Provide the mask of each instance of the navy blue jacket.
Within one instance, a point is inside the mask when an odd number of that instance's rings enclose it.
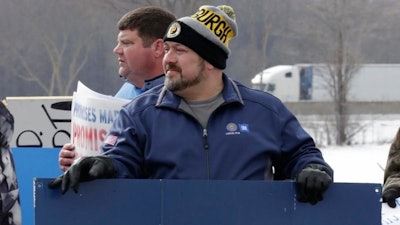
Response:
[[[180,179],[269,180],[293,179],[304,166],[311,163],[322,164],[330,168],[323,159],[320,151],[315,145],[314,141],[305,131],[294,116],[279,99],[267,93],[249,88],[223,75],[224,87],[222,93],[225,102],[211,114],[205,130],[195,118],[178,108],[181,98],[161,86],[156,87],[139,96],[122,108],[119,115],[114,121],[104,148],[104,154],[112,157],[116,170],[116,178]]]

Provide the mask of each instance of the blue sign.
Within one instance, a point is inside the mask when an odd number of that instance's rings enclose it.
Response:
[[[58,154],[61,149],[53,148],[12,148],[12,152],[15,164],[18,182],[21,206],[22,222],[23,225],[34,225],[33,193],[33,183],[34,177],[44,177],[51,178],[56,177],[62,173],[58,165]]]
[[[99,180],[82,183],[77,194],[70,190],[65,195],[61,195],[61,191],[48,189],[47,183],[62,173],[58,166],[58,158],[59,148],[12,148],[19,185],[22,214],[22,221],[24,225],[42,225],[46,224],[71,225],[127,224],[133,222],[143,225],[147,224],[200,225],[208,224],[229,225],[287,224],[322,225],[353,225],[357,224],[370,225],[381,224],[381,184],[343,183],[334,183],[327,191],[324,196],[324,200],[315,205],[296,201],[295,183],[287,181],[244,181],[168,180],[143,180],[121,179]]]
[[[381,184],[373,184],[334,183],[328,190],[323,201],[313,205],[306,203],[301,203],[296,200],[294,183],[287,181],[228,181],[172,180],[146,180],[118,179],[98,180],[81,183],[78,194],[70,190],[65,195],[61,195],[61,191],[48,189],[46,184],[51,180],[38,178],[35,182],[35,225],[51,224],[66,225],[132,224],[151,225],[160,224],[183,225],[202,225],[206,224],[227,225],[241,225],[245,224],[258,225],[272,224],[299,225],[353,225],[357,224],[370,225],[376,225],[381,223],[381,204],[379,200],[381,195]]]

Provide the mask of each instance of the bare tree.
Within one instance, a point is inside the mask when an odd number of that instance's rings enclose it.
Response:
[[[37,2],[25,1],[23,5],[11,2],[9,8],[21,15],[25,15],[20,18],[23,25],[10,27],[11,32],[4,33],[1,48],[3,52],[8,52],[7,56],[0,60],[0,66],[6,70],[6,74],[12,75],[20,78],[24,81],[37,85],[41,91],[42,95],[71,95],[73,86],[77,77],[87,63],[90,55],[95,30],[93,25],[94,19],[87,9],[80,11],[79,7],[75,8],[69,8],[67,3],[63,5],[59,2],[47,3],[48,11],[53,12],[50,14],[45,13],[40,9],[41,5]],[[78,24],[75,21],[86,21]],[[19,37],[14,34],[21,34]],[[6,35],[11,33],[13,36]],[[77,11],[71,12],[72,9]]]
[[[359,68],[361,59],[360,53],[360,45],[359,41],[361,36],[367,33],[371,24],[367,24],[363,23],[363,17],[370,15],[366,6],[363,1],[334,0],[332,1],[324,1],[321,5],[317,5],[314,9],[314,14],[318,19],[319,22],[323,23],[326,29],[317,31],[325,33],[316,34],[319,36],[326,54],[322,56],[325,60],[326,65],[324,65],[325,71],[323,78],[333,100],[335,109],[335,123],[336,145],[349,144],[353,135],[354,137],[354,131],[360,129],[350,127],[350,120],[348,110],[348,95],[351,88],[351,81]],[[354,9],[362,13],[356,14],[360,17],[354,17]]]
[[[278,1],[274,0],[267,0],[263,1],[253,0],[249,0],[246,5],[247,6],[246,11],[251,12],[248,16],[246,21],[245,29],[249,41],[248,44],[243,46],[243,48],[248,48],[242,52],[247,52],[246,57],[244,57],[241,53],[240,57],[247,62],[243,62],[247,65],[249,65],[248,70],[251,71],[247,73],[249,77],[247,78],[251,79],[254,74],[260,71],[264,71],[267,66],[268,57],[267,59],[267,47],[269,42],[269,38],[273,28],[274,21],[278,7],[283,4]],[[260,79],[260,83],[263,81]]]
[[[197,0],[120,0],[120,5],[125,5],[125,9],[127,7],[129,8],[124,10],[131,10],[132,5],[133,6],[137,7],[150,6],[156,6],[164,8],[174,13],[178,18],[181,17],[190,15],[194,13],[201,5],[212,4],[212,1],[207,1],[201,0],[195,1]]]

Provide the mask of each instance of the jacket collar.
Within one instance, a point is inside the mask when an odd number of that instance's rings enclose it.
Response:
[[[225,103],[230,103],[237,102],[243,105],[244,103],[238,87],[236,83],[225,74],[223,74],[223,80],[224,86],[222,92],[223,97]],[[172,92],[163,87],[159,95],[156,105],[156,107],[161,107],[166,106],[164,107],[178,108],[182,99],[182,98],[176,95]]]
[[[165,76],[166,75],[162,74],[149,80],[145,80],[143,88],[142,87],[141,91],[144,92],[156,86],[160,85],[164,83]]]

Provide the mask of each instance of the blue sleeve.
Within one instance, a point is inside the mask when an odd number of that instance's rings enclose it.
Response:
[[[281,132],[282,140],[282,154],[277,161],[276,168],[275,179],[294,179],[297,175],[306,165],[311,164],[320,164],[326,166],[330,171],[333,176],[333,171],[323,158],[321,151],[317,148],[313,139],[303,128],[295,116],[284,106],[280,113],[283,125],[282,134]]]
[[[114,121],[107,138],[103,146],[103,154],[108,156],[112,158],[116,169],[116,178],[142,178],[144,173],[143,172],[143,148],[140,143],[139,140],[136,126],[130,116],[128,112],[125,108],[122,108],[118,116]]]

